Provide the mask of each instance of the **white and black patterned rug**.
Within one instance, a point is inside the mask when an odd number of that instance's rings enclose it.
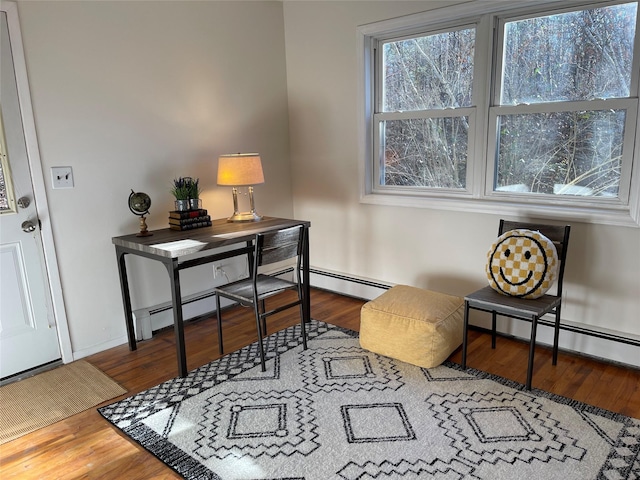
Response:
[[[318,479],[563,479],[640,479],[640,421],[537,390],[525,391],[522,385],[475,370],[462,371],[453,362],[427,370],[360,349],[356,333],[319,322],[312,322],[308,330],[311,340],[307,352],[299,344],[299,326],[269,336],[266,347],[270,353],[266,372],[261,373],[256,345],[249,346],[191,372],[187,378],[178,378],[98,410],[107,420],[187,479]]]

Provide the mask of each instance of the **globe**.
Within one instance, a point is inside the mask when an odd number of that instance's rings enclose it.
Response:
[[[132,188],[128,201],[128,205],[131,212],[135,215],[140,216],[140,232],[135,236],[142,237],[150,236],[153,234],[147,230],[145,215],[149,213],[149,209],[151,205],[151,199],[146,193],[140,192],[135,192]]]
[[[136,215],[142,216],[148,214],[149,209],[151,205],[151,200],[149,196],[145,193],[141,192],[135,192],[132,190],[128,200],[128,204],[130,211]]]

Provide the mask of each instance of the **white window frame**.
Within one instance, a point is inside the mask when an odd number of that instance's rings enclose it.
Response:
[[[475,99],[472,99],[472,105],[462,107],[441,109],[431,108],[419,111],[403,112],[384,112],[382,107],[384,100],[381,89],[374,91],[376,109],[374,109],[372,128],[373,132],[374,151],[377,159],[382,152],[380,125],[385,121],[410,119],[455,118],[468,117],[470,126],[467,150],[467,160],[471,155],[471,150],[475,142],[475,130],[477,125]],[[395,186],[381,185],[373,180],[382,176],[380,161],[372,161],[373,175],[371,186],[373,193],[414,195],[423,196],[467,197],[472,194],[468,184],[462,189]],[[376,38],[376,43],[386,41],[397,41],[422,35],[433,35],[472,28],[477,29],[477,24],[475,22],[466,24],[460,23],[451,28],[423,29],[412,32],[408,35],[405,31],[401,36],[395,35],[390,37],[382,36]],[[378,48],[375,53],[375,61],[377,65],[381,65],[383,58],[382,49]],[[477,64],[478,50],[474,51],[474,64]],[[376,68],[377,77],[376,82],[381,84],[382,80]],[[474,92],[476,91],[475,76],[474,74]],[[467,163],[467,176],[468,174],[468,161]]]
[[[491,83],[495,59],[492,46],[497,37],[494,30],[499,21],[509,20],[528,14],[543,15],[571,10],[582,6],[591,7],[629,3],[625,1],[557,0],[528,0],[506,4],[500,0],[476,1],[361,26],[357,29],[359,69],[359,148],[361,188],[361,203],[437,209],[528,217],[539,217],[568,221],[638,227],[640,223],[640,121],[638,113],[638,100],[640,61],[640,25],[636,25],[635,55],[633,61],[630,99],[576,102],[569,108],[594,110],[606,102],[607,108],[614,105],[627,111],[625,132],[634,131],[635,135],[625,135],[623,167],[618,198],[586,197],[573,196],[560,199],[558,195],[531,195],[493,191],[493,182],[495,150],[495,130],[497,116],[515,111],[522,113],[523,107],[491,106],[492,94],[497,96],[497,82]],[[467,182],[465,190],[427,189],[382,186],[377,183],[379,142],[374,120],[377,100],[374,84],[376,57],[375,49],[379,41],[413,35],[420,31],[430,33],[472,25],[476,24],[476,35],[473,106],[469,107],[470,123],[475,118],[475,126],[470,132],[467,165]],[[544,111],[548,107],[532,105],[526,107],[526,111]],[[444,110],[443,115],[448,116],[455,111],[457,115],[468,110],[462,109]]]

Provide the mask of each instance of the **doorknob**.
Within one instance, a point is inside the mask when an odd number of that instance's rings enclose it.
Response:
[[[22,230],[27,233],[30,233],[36,230],[36,226],[33,222],[26,220],[28,221],[24,221],[21,226]]]
[[[21,208],[25,209],[26,208],[30,205],[31,202],[29,198],[25,196],[26,197],[22,197],[17,200],[17,205]]]

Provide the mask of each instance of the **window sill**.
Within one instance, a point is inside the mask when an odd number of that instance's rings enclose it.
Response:
[[[488,214],[526,218],[540,218],[565,222],[574,222],[639,228],[640,224],[640,214],[633,215],[628,207],[599,207],[547,205],[538,203],[508,201],[504,199],[453,198],[431,197],[422,197],[406,195],[372,194],[361,195],[360,203],[387,206],[418,208]]]

